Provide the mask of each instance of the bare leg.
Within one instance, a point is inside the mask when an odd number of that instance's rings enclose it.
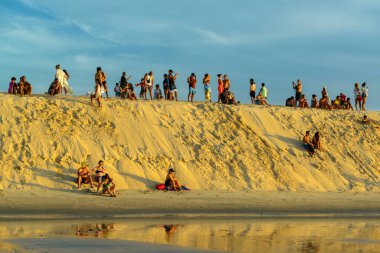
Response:
[[[82,177],[80,176],[79,175],[77,180],[78,188],[79,190],[81,187]]]
[[[175,99],[177,102],[178,100],[178,96],[177,91],[174,91]]]

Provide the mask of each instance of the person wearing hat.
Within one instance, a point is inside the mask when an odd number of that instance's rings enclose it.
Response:
[[[91,173],[88,167],[89,166],[87,162],[82,162],[81,165],[81,167],[79,168],[77,173],[78,177],[77,181],[78,185],[78,189],[80,189],[82,184],[86,184],[90,183],[91,188],[93,188],[92,177]]]
[[[52,95],[53,96],[61,93],[61,89],[62,89],[61,83],[60,83],[58,78],[55,78],[55,79],[51,84],[48,90],[49,95]]]
[[[168,171],[168,173],[165,182],[165,189],[168,190],[180,191],[181,189],[181,187],[177,179],[176,180],[175,171],[173,168],[170,168]]]
[[[11,80],[10,84],[9,82],[8,94],[17,94],[18,90],[17,92],[17,85],[16,80],[18,80],[14,77],[12,77]]]

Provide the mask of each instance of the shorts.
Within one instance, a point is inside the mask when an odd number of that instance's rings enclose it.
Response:
[[[255,91],[250,91],[250,96],[253,98],[255,98]]]
[[[173,90],[168,91],[171,93],[177,92],[177,89],[173,89]]]
[[[302,92],[296,92],[296,101],[300,100],[302,95]]]
[[[189,94],[196,94],[196,92],[195,88],[189,87]]]

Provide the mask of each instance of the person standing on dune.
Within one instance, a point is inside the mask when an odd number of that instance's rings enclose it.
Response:
[[[97,71],[95,75],[95,84],[97,81],[97,79],[102,87],[103,85],[103,88],[106,94],[106,95],[108,99],[108,89],[106,81],[106,76],[104,72],[103,72],[101,67],[97,67]]]
[[[361,88],[362,96],[362,111],[366,111],[366,106],[368,94],[368,89],[365,82],[362,85],[362,90]]]
[[[153,90],[154,78],[153,71],[151,71],[144,76],[144,81],[146,85],[147,89],[149,92],[150,99],[153,100],[153,94],[152,96]]]
[[[217,75],[218,79],[218,104],[221,100],[221,95],[222,95],[224,91],[224,87],[222,78],[222,74],[219,74]]]
[[[207,73],[204,77],[203,80],[205,95],[205,101],[207,102],[211,102],[211,93],[212,95],[210,83],[211,81],[211,75]]]
[[[196,87],[197,79],[195,74],[193,73],[188,77],[187,81],[189,85],[188,102],[193,102],[194,100],[194,96],[196,93]]]
[[[300,80],[297,80],[297,84],[294,82],[292,82],[293,88],[294,89],[296,93],[295,94],[296,104],[297,102],[299,107],[300,106],[300,102],[299,101],[301,100],[302,92],[302,84]]]
[[[254,104],[255,104],[256,90],[256,85],[254,79],[250,79],[250,91],[251,103]]]
[[[173,74],[173,70],[169,70],[168,78],[169,82],[169,100],[173,100],[175,98],[176,101],[178,101],[178,97],[177,88],[175,84],[175,81],[178,75],[178,73],[177,72],[174,76]]]

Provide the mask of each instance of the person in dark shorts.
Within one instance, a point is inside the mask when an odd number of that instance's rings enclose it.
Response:
[[[303,143],[305,148],[308,152],[311,157],[314,157],[315,156],[315,152],[314,145],[312,142],[310,135],[310,131],[306,131],[306,135],[303,138]]]
[[[91,188],[93,188],[92,177],[90,170],[88,168],[88,164],[85,162],[81,164],[81,168],[78,169],[77,176],[78,176],[77,181],[78,185],[78,189],[80,189],[82,184],[86,184],[90,183]]]
[[[292,82],[293,86],[293,90],[294,88],[296,92],[295,96],[296,102],[299,102],[300,98],[301,100],[302,92],[302,84],[300,80],[297,80],[297,84],[294,83],[296,82]]]
[[[256,103],[255,102],[256,92],[256,85],[254,79],[250,79],[250,95],[252,104]]]

